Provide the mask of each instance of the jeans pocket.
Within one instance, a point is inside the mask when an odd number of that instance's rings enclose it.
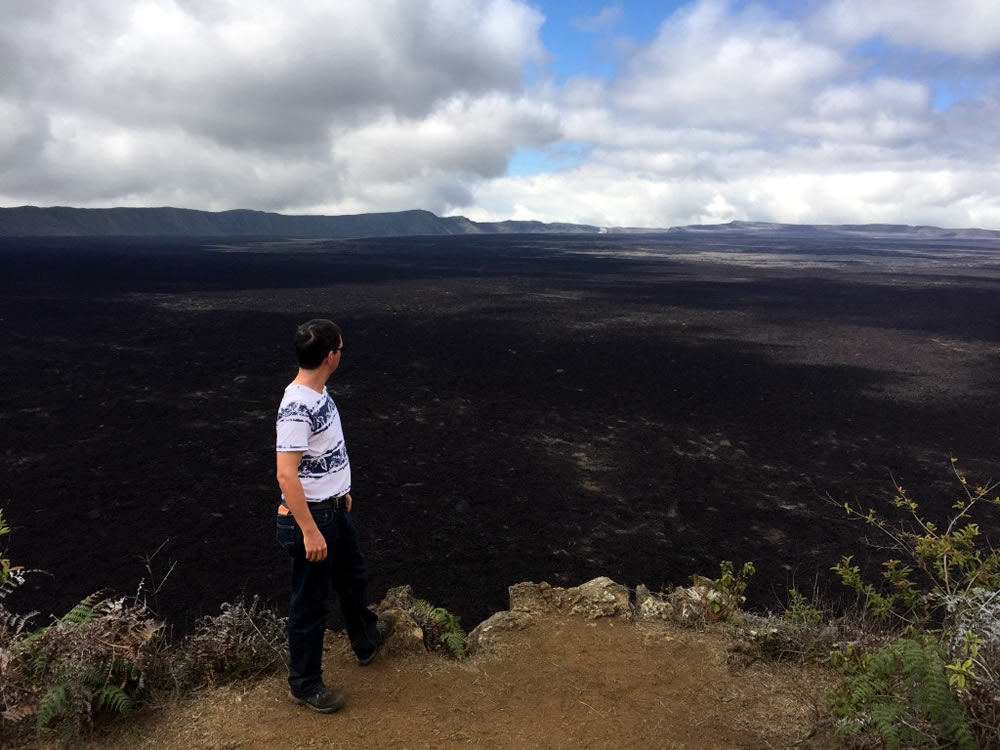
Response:
[[[301,532],[295,520],[290,516],[277,516],[276,523],[276,538],[278,542],[286,551],[289,555],[294,557],[298,554],[304,554],[304,545],[302,539]]]
[[[334,511],[330,509],[322,509],[318,510],[313,510],[311,513],[314,520],[318,527],[325,527],[332,523],[334,519]]]

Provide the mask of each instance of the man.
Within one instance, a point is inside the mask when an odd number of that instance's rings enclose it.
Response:
[[[283,495],[276,522],[276,537],[292,558],[292,589],[288,620],[290,699],[321,713],[334,713],[346,703],[342,694],[329,690],[323,682],[321,663],[330,585],[338,595],[350,643],[362,666],[371,663],[383,641],[393,630],[394,618],[388,614],[378,617],[367,608],[367,573],[351,518],[351,472],[339,413],[326,388],[326,382],[338,368],[343,354],[343,340],[339,327],[329,320],[314,319],[298,327],[294,339],[299,368],[297,376],[285,390],[277,416],[277,479]]]

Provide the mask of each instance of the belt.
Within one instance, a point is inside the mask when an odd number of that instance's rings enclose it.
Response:
[[[310,510],[329,509],[336,511],[347,507],[344,499],[347,495],[333,496],[316,501],[307,501],[307,505]],[[283,499],[278,509],[278,514],[283,516],[292,514]]]

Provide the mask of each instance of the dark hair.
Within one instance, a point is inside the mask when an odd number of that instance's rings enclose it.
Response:
[[[311,370],[319,367],[329,352],[340,348],[342,340],[341,332],[338,326],[330,320],[322,319],[313,319],[299,326],[296,331],[294,339],[298,363],[301,368]]]

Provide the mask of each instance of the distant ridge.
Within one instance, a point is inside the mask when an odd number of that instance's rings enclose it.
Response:
[[[557,233],[564,234],[599,233],[600,227],[563,223],[549,224],[533,221],[475,222],[463,217],[439,217],[425,210],[333,216],[309,215],[287,215],[249,210],[214,212],[175,208],[117,208],[95,209],[23,206],[15,208],[0,208],[0,237],[56,236],[71,237],[131,236],[138,237],[241,237],[319,239],[437,235],[521,233]]]
[[[694,225],[673,228],[668,231],[675,232],[741,234],[769,234],[804,237],[829,235],[848,236],[852,235],[861,238],[884,238],[927,239],[1000,240],[1000,231],[971,228],[961,229],[889,224],[841,225],[802,225],[759,222],[734,221],[725,224],[705,225]]]
[[[128,207],[95,209],[23,206],[14,208],[0,208],[0,237],[238,237],[304,239],[341,239],[375,237],[493,234],[663,234],[778,236],[788,238],[820,238],[826,236],[920,240],[979,240],[1000,241],[1000,231],[977,229],[944,229],[935,227],[880,224],[858,225],[800,225],[737,221],[723,224],[659,228],[604,227],[581,224],[526,221],[476,222],[462,216],[441,217],[424,210],[332,216],[312,215],[288,215],[249,210],[211,212],[177,208],[134,208]]]

